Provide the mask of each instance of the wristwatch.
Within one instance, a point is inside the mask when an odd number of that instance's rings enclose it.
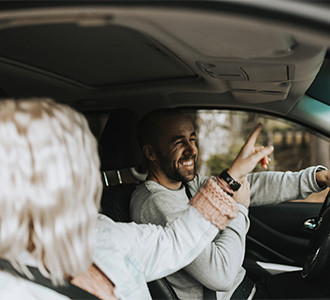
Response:
[[[228,169],[224,170],[219,176],[221,178],[226,182],[233,191],[237,191],[240,188],[241,184],[234,179],[229,175],[227,171]]]

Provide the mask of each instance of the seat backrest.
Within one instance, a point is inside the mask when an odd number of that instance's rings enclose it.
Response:
[[[101,171],[106,172],[106,171],[117,170],[137,166],[142,163],[142,154],[137,142],[136,129],[138,118],[135,113],[127,109],[116,109],[111,111],[100,138],[99,143],[99,148],[101,164]],[[132,192],[133,192],[137,184],[121,184],[117,185],[104,186],[101,202],[101,212],[116,221],[121,222],[127,222],[131,221],[129,214],[129,204]]]
[[[119,184],[115,186],[105,186],[103,190],[101,201],[101,212],[109,217],[115,221],[120,222],[130,222],[131,220],[129,212],[129,205],[132,192],[136,189],[136,184],[127,184]]]
[[[107,122],[104,128],[99,141],[99,147],[101,163],[101,171],[118,170],[125,168],[135,167],[143,163],[142,152],[138,144],[136,131],[138,120],[137,115],[130,110],[126,109],[115,109],[110,112]]]
[[[179,300],[179,299],[174,290],[166,278],[165,277],[148,283],[148,287],[151,295],[154,300],[159,299],[163,299],[162,300],[166,299],[173,300]]]
[[[136,167],[143,163],[142,153],[138,145],[136,133],[138,118],[133,112],[127,109],[115,109],[110,114],[99,141],[99,147],[101,162],[101,171],[119,170],[125,168]],[[131,195],[138,184],[131,184],[121,183],[123,184],[112,185],[104,187],[101,202],[101,212],[118,222],[130,222],[129,206]],[[150,293],[153,299],[178,299],[174,290],[165,278],[148,283]]]

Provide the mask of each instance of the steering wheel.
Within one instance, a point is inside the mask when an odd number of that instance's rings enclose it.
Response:
[[[303,278],[312,280],[318,277],[323,270],[329,265],[330,259],[330,190],[326,197],[321,209],[318,217],[315,229],[313,231],[308,247],[307,252],[307,256],[304,263],[302,274]]]

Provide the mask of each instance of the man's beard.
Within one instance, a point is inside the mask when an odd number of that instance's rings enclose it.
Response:
[[[158,157],[162,168],[167,177],[178,182],[186,182],[190,181],[195,177],[196,171],[195,157],[193,156],[192,156],[186,159],[192,159],[194,162],[194,169],[189,171],[190,172],[184,172],[187,174],[185,174],[179,170],[181,169],[175,167],[172,163],[171,161],[170,161],[161,154],[159,150],[157,154]]]

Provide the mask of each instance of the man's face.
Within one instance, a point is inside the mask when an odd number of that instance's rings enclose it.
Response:
[[[196,163],[198,151],[196,145],[196,134],[192,123],[188,117],[184,116],[176,116],[172,117],[168,117],[161,121],[160,127],[161,127],[158,145],[158,149],[155,149],[159,166],[166,176],[170,179],[177,182],[186,182],[192,180],[195,175]]]

